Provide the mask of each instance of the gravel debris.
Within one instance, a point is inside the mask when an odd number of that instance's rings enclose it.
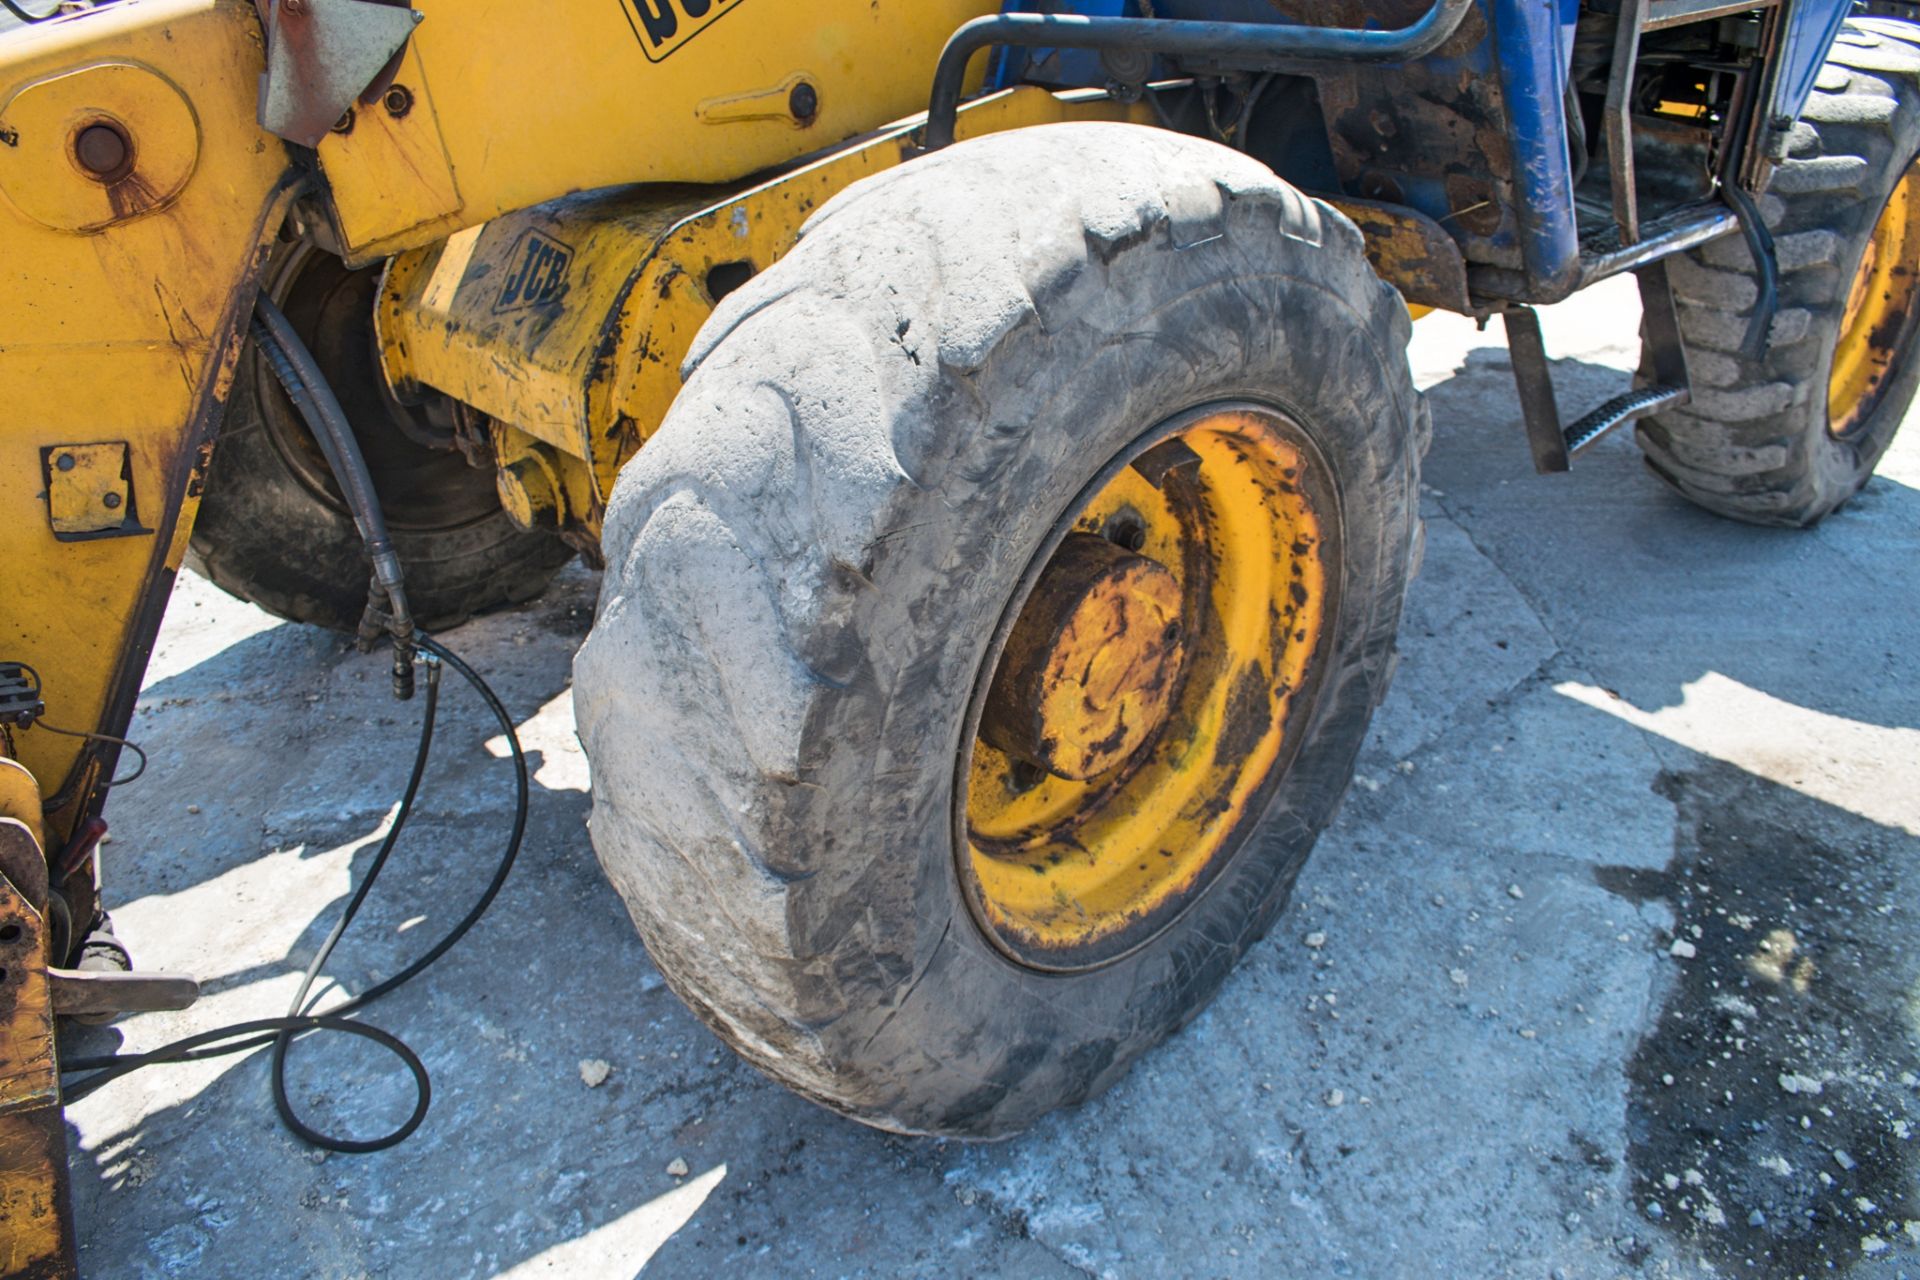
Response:
[[[1819,1078],[1798,1073],[1781,1073],[1778,1078],[1779,1088],[1790,1094],[1812,1096],[1819,1096],[1823,1091],[1823,1083]]]
[[[671,1176],[677,1178],[684,1178],[690,1173],[688,1162],[682,1157],[676,1157],[666,1165],[666,1172]]]
[[[1696,946],[1691,942],[1684,939],[1676,939],[1671,945],[1669,951],[1670,955],[1682,959],[1694,959],[1698,954]]]
[[[1517,900],[1524,899],[1525,895],[1521,887],[1517,884],[1510,884],[1506,891],[1509,897]]]
[[[1336,1088],[1329,1091],[1325,1097],[1326,1106],[1333,1108],[1337,1108],[1345,1105],[1346,1097],[1343,1090]]]
[[[597,1088],[606,1081],[611,1072],[611,1065],[603,1059],[582,1059],[578,1065],[579,1074],[584,1084],[590,1088]]]
[[[1467,972],[1460,968],[1451,968],[1448,974],[1450,981],[1455,985],[1461,987],[1467,986],[1469,979]]]
[[[1324,932],[1316,931],[1307,934],[1303,940],[1306,947],[1317,950],[1325,946],[1328,937]]]

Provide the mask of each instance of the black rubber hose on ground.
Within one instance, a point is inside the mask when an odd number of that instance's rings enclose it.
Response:
[[[306,971],[301,986],[285,1017],[238,1023],[189,1036],[145,1053],[74,1058],[61,1062],[62,1073],[92,1072],[82,1079],[63,1083],[63,1100],[70,1105],[123,1075],[156,1063],[194,1061],[274,1045],[269,1078],[277,1112],[290,1132],[317,1147],[344,1153],[368,1153],[394,1146],[410,1135],[426,1117],[431,1095],[429,1074],[417,1054],[389,1031],[347,1018],[416,977],[453,947],[485,914],[505,884],[523,840],[529,809],[529,771],[511,716],[494,693],[474,670],[432,637],[421,636],[418,646],[430,656],[420,738],[410,774],[394,819],[358,888]],[[426,952],[390,977],[322,1012],[315,1012],[308,992],[369,896],[411,815],[434,733],[441,662],[454,670],[478,692],[506,738],[515,774],[514,819],[504,850],[484,891],[464,915]],[[392,1131],[370,1140],[329,1135],[305,1123],[293,1110],[285,1076],[287,1052],[295,1040],[317,1031],[343,1032],[374,1041],[396,1055],[415,1080],[416,1102],[407,1119]]]

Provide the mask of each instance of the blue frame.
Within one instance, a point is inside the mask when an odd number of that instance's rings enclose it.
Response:
[[[1369,67],[1359,75],[1399,79],[1430,113],[1443,115],[1465,103],[1444,101],[1436,86],[1491,82],[1497,86],[1498,130],[1507,144],[1506,156],[1477,156],[1511,191],[1511,208],[1498,227],[1463,235],[1471,260],[1518,266],[1540,297],[1565,293],[1579,276],[1580,265],[1564,102],[1580,0],[1475,0],[1484,37],[1451,58],[1439,52],[1413,65]],[[1783,0],[1785,25],[1771,91],[1769,119],[1797,119],[1851,4],[1849,0]],[[1100,85],[1106,80],[1097,55],[1085,51],[1004,52],[996,61],[991,82],[998,86],[1033,79],[1056,85]],[[1152,15],[1159,18],[1268,23],[1285,21],[1268,0],[1153,0]],[[1400,202],[1440,221],[1457,216],[1444,180],[1432,174],[1397,174]],[[1141,16],[1135,0],[1008,0],[1007,12],[1065,12],[1093,16]],[[1485,134],[1475,133],[1479,151],[1486,151]]]

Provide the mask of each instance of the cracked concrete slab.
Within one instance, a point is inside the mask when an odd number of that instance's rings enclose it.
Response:
[[[434,1075],[433,1107],[420,1133],[390,1153],[320,1158],[277,1126],[261,1057],[154,1069],[100,1091],[68,1113],[87,1275],[228,1277],[839,1276],[1565,1276],[1920,1274],[1920,957],[1912,945],[1920,850],[1906,815],[1920,787],[1912,635],[1920,553],[1920,435],[1901,442],[1859,502],[1811,535],[1742,528],[1691,511],[1645,474],[1629,439],[1606,440],[1565,477],[1532,475],[1499,338],[1438,316],[1416,326],[1412,363],[1435,400],[1426,567],[1409,607],[1399,679],[1362,756],[1360,776],[1281,920],[1205,1013],[1102,1098],[994,1147],[905,1140],[856,1128],[785,1092],[734,1060],[662,986],[593,860],[566,683],[596,584],[574,569],[544,599],[451,636],[517,713],[537,780],[523,861],[494,911],[443,964],[370,1015],[414,1044]],[[204,974],[210,994],[190,1012],[138,1017],[71,1043],[142,1048],[219,1022],[278,1014],[390,818],[417,711],[390,703],[382,661],[270,619],[188,576],[180,582],[134,727],[155,771],[115,799],[106,874],[118,929],[143,964]],[[473,700],[452,689],[420,814],[331,976],[352,991],[401,966],[479,891],[508,814],[495,732]],[[1600,399],[1625,385],[1637,351],[1634,294],[1616,283],[1545,315],[1565,400]],[[368,1133],[403,1116],[411,1099],[384,1059],[358,1045],[316,1041],[295,1050],[294,1102],[313,1118]]]

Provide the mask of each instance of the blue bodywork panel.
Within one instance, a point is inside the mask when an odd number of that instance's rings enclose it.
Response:
[[[1317,89],[1341,194],[1410,207],[1441,223],[1460,244],[1468,262],[1522,272],[1529,293],[1547,297],[1567,290],[1581,270],[1565,97],[1581,0],[1478,0],[1453,37],[1434,54],[1411,64],[1329,64],[1304,72]],[[1260,23],[1295,21],[1283,9],[1334,25],[1397,28],[1419,19],[1432,0],[1153,0],[1145,8],[1135,0],[1013,0],[1007,11]],[[1768,118],[1797,117],[1850,5],[1848,0],[1786,0],[1786,20]],[[1097,54],[1078,51],[1005,52],[995,63],[995,81],[1100,86],[1107,78]]]
[[[1852,8],[1851,0],[1790,0],[1787,26],[1782,42],[1781,67],[1772,104],[1773,118],[1796,119],[1810,94],[1830,47],[1844,20]]]

